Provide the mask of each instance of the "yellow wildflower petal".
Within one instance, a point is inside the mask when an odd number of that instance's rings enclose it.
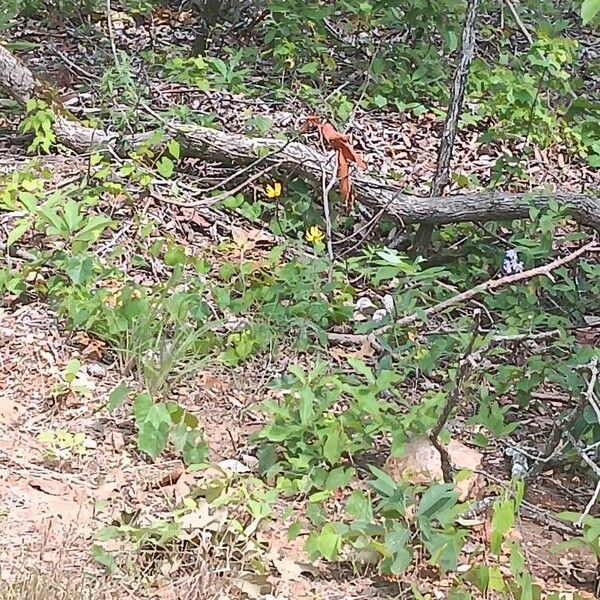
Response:
[[[323,241],[325,236],[318,226],[311,226],[307,231],[305,235],[306,240],[313,243],[319,243]]]
[[[272,199],[280,196],[282,191],[282,184],[279,182],[274,182],[274,185],[268,184],[265,187],[265,192],[268,198]]]

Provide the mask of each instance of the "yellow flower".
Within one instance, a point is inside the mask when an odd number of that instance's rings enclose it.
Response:
[[[310,227],[307,231],[305,235],[306,240],[314,244],[321,243],[324,239],[325,236],[323,232],[319,227],[315,225]]]
[[[281,195],[282,189],[282,184],[279,182],[275,182],[272,185],[268,183],[265,187],[265,192],[268,198],[272,199],[277,198]]]

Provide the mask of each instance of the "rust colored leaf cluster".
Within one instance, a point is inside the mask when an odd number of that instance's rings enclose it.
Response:
[[[339,181],[340,191],[347,207],[351,206],[352,200],[352,188],[349,173],[349,167],[350,163],[354,163],[360,168],[366,168],[366,164],[362,158],[355,150],[350,143],[347,135],[341,133],[330,123],[314,115],[310,115],[306,119],[301,129],[301,133],[305,133],[315,128],[318,130],[325,144],[330,148],[336,151],[338,160],[337,176]]]

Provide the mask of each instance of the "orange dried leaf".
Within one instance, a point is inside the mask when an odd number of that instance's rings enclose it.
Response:
[[[353,162],[360,168],[366,168],[366,164],[362,158],[355,150],[349,142],[348,136],[339,132],[330,122],[323,122],[316,115],[310,115],[306,119],[301,129],[301,133],[305,133],[314,127],[317,127],[322,137],[331,149],[336,150],[338,157],[338,168],[337,173],[341,194],[348,206],[351,202],[351,183],[349,177],[349,163]]]

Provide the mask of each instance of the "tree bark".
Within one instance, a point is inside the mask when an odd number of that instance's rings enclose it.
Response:
[[[442,135],[435,174],[431,185],[430,196],[435,197],[442,196],[445,188],[449,181],[450,167],[458,126],[458,122],[462,109],[467,82],[471,64],[475,55],[475,26],[480,0],[468,0],[461,42],[460,59],[455,71],[449,107]],[[413,253],[425,255],[431,243],[431,238],[433,231],[433,224],[429,222],[421,225],[415,237]]]
[[[591,195],[543,190],[520,194],[503,192],[498,190],[475,192],[444,197],[422,197],[402,193],[394,182],[375,176],[353,173],[353,183],[357,201],[377,209],[385,209],[389,215],[405,223],[449,224],[470,221],[480,222],[528,218],[531,205],[543,210],[552,199],[566,208],[568,214],[582,224],[600,230],[600,197]],[[167,126],[168,135],[177,138],[185,154],[223,163],[246,165],[257,161],[258,157],[266,164],[275,165],[280,172],[321,182],[324,169],[330,176],[334,176],[335,167],[331,158],[313,147],[294,141],[290,142],[272,138],[255,138],[198,126],[173,123]],[[80,124],[62,106],[54,104],[56,115],[55,129],[58,141],[79,153],[109,145],[119,149],[119,144],[129,145],[148,138],[152,133],[123,138]],[[0,83],[15,100],[23,103],[45,88],[34,76],[26,65],[0,45]]]

